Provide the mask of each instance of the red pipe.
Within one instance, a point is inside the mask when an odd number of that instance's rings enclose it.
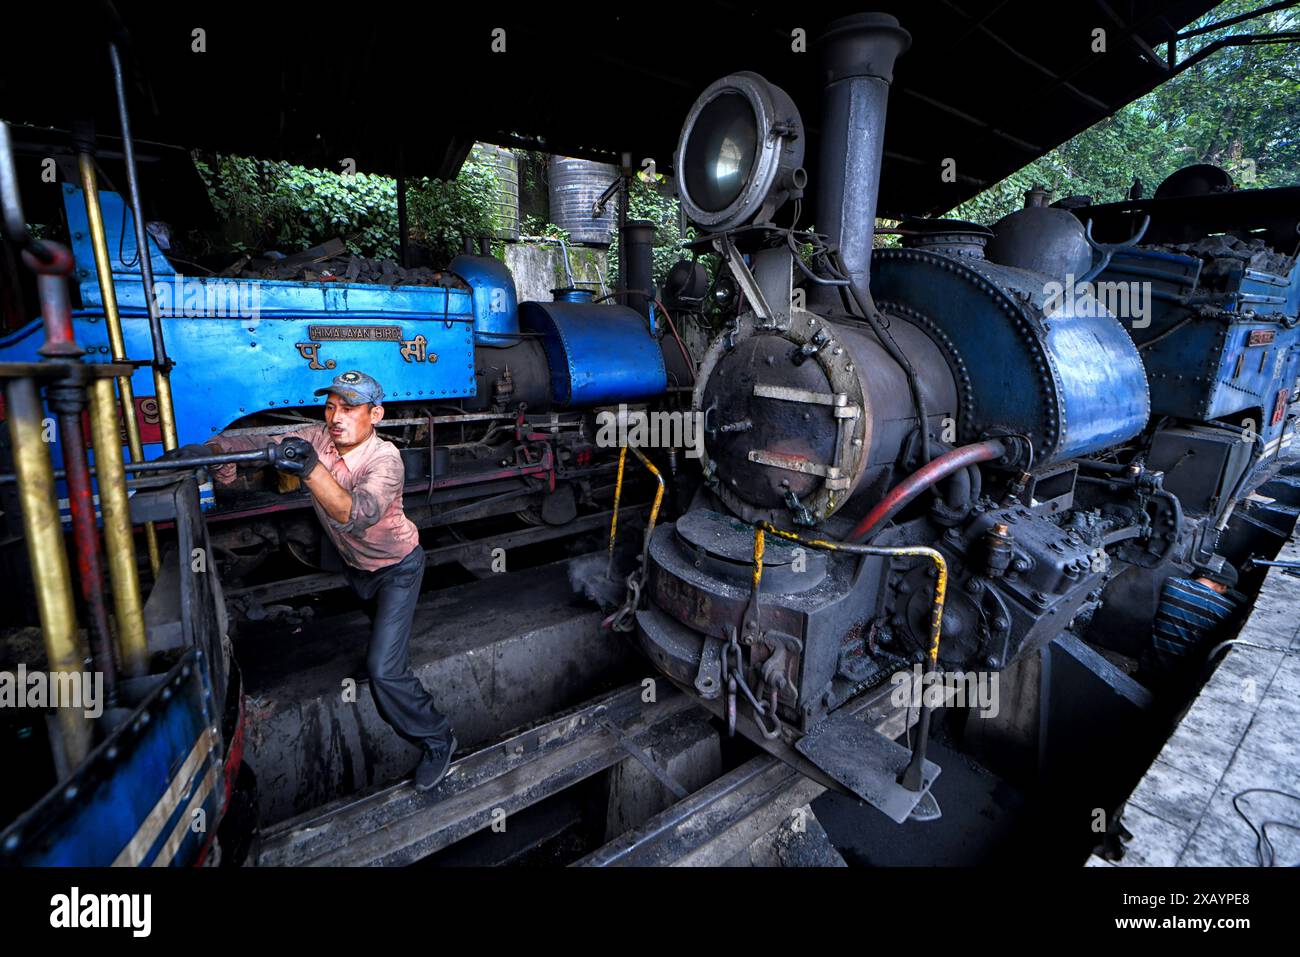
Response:
[[[112,639],[105,598],[104,577],[86,447],[81,430],[81,416],[74,411],[69,412],[66,398],[59,397],[53,386],[47,393],[51,404],[59,407],[59,426],[65,466],[79,584],[88,615],[88,623],[95,669],[103,673],[107,699],[110,704],[117,704],[117,677],[112,648]],[[70,407],[77,408],[75,400]]]
[[[75,263],[70,251],[62,245],[48,242],[42,245],[50,260],[43,261],[28,250],[22,250],[22,259],[37,275],[38,290],[45,328],[45,341],[38,351],[43,357],[81,359],[82,351],[74,339],[70,302],[67,288],[68,278],[72,274]]]
[[[1006,446],[1001,439],[991,439],[954,449],[937,457],[910,475],[887,493],[882,499],[854,528],[847,537],[848,542],[859,543],[890,519],[921,492],[950,475],[970,465],[1000,458],[1006,453]]]
[[[687,369],[691,375],[693,386],[696,381],[695,365],[681,339],[670,315],[660,300],[656,298],[655,303],[664,316],[668,326],[681,352],[686,364]]]

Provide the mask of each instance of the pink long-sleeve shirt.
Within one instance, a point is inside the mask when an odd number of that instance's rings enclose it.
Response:
[[[302,438],[311,443],[322,465],[352,497],[349,522],[341,523],[332,518],[313,495],[313,505],[322,525],[345,562],[364,571],[374,571],[399,562],[419,546],[418,530],[403,510],[404,463],[395,445],[375,433],[344,455],[339,453],[324,423],[277,436],[220,435],[207,441],[225,452],[255,451],[290,437]],[[235,478],[236,465],[230,464],[214,469],[214,478],[221,485],[229,484]]]

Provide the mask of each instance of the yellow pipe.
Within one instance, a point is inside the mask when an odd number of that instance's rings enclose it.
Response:
[[[154,365],[153,372],[164,450],[171,451],[178,447],[178,440],[169,371]]]
[[[113,362],[123,362],[127,360],[122,324],[117,301],[101,207],[98,199],[97,176],[93,159],[89,153],[81,152],[77,156],[87,211],[90,234],[112,358]],[[130,375],[117,377],[117,382],[132,463],[144,462],[144,457],[139,425],[136,415],[132,381]],[[155,525],[151,522],[145,525],[145,534],[151,568],[156,580],[160,565],[160,555]]]
[[[49,672],[83,672],[87,653],[77,627],[71,577],[65,547],[62,524],[54,492],[54,477],[47,444],[42,437],[42,408],[33,378],[12,379],[6,387],[8,414],[21,511]],[[68,770],[80,764],[90,750],[91,729],[82,709],[60,706],[55,710]]]
[[[648,551],[651,534],[653,533],[665,491],[665,483],[661,473],[638,448],[630,447],[632,451],[654,476],[657,486],[645,534],[645,542],[643,548],[643,555]],[[607,567],[607,578],[612,570],[614,558],[614,548],[621,491],[625,472],[626,453],[629,447],[625,445],[620,447],[615,490],[615,496],[609,542],[609,563]]]
[[[113,598],[122,671],[129,675],[143,675],[147,667],[147,646],[123,465],[113,386],[111,379],[101,378],[92,382],[90,412],[98,488]]]
[[[758,529],[810,547],[853,554],[888,556],[910,556],[926,558],[934,564],[937,572],[931,613],[930,644],[927,656],[929,668],[933,669],[937,664],[941,633],[942,617],[946,595],[948,572],[945,559],[938,550],[924,546],[880,546],[860,545],[824,539],[808,538],[777,528],[767,521],[759,522]]]
[[[619,502],[623,500],[623,465],[628,459],[628,447],[624,446],[619,448],[619,474],[614,481],[614,510],[610,515],[610,561],[604,569],[604,577],[609,577],[614,570],[614,538],[619,530]]]
[[[752,583],[752,589],[754,593],[758,593],[761,581],[765,548],[765,530],[761,525],[755,527],[755,536],[753,556],[753,563],[754,567]]]
[[[612,564],[613,557],[619,508],[624,475],[627,447],[622,445],[619,454],[615,490],[615,496],[612,513],[608,552]]]
[[[639,449],[632,447],[633,452],[647,468],[657,481],[657,489],[653,502],[646,533],[646,540],[648,544],[650,534],[653,532],[664,494],[665,488],[665,482],[660,472]]]

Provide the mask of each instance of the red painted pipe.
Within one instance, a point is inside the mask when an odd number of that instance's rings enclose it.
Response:
[[[67,286],[74,267],[74,260],[69,250],[60,244],[47,242],[42,245],[50,258],[45,262],[27,250],[21,253],[23,260],[37,275],[38,290],[45,328],[45,341],[38,351],[43,357],[80,359],[83,353],[74,338],[70,303]]]
[[[910,475],[887,493],[882,499],[854,528],[847,537],[848,542],[861,542],[890,519],[921,492],[952,474],[973,464],[989,461],[1002,457],[1006,452],[1006,445],[1001,439],[992,439],[954,449],[937,457]]]
[[[82,432],[82,412],[86,404],[86,387],[78,377],[53,383],[46,390],[46,402],[58,416],[79,582],[89,620],[88,629],[95,670],[102,672],[109,705],[117,704],[116,673],[105,595],[104,576],[87,451]],[[83,351],[75,340],[68,287],[75,264],[70,250],[60,244],[44,242],[37,254],[28,249],[22,252],[23,261],[36,273],[46,338],[38,352],[48,359],[81,360]]]
[[[75,269],[75,260],[69,248],[58,243],[44,241],[40,242],[40,254],[34,253],[28,249],[22,250],[21,257],[28,268],[39,275],[50,275],[70,277]]]
[[[111,704],[117,704],[117,675],[112,649],[112,633],[110,629],[105,596],[104,576],[87,453],[81,430],[81,416],[75,412],[60,410],[58,419],[65,465],[79,583],[88,616],[88,628],[95,669],[103,673],[107,700]]]

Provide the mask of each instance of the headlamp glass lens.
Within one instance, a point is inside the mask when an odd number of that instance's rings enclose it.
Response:
[[[703,211],[720,213],[739,197],[750,176],[756,158],[758,132],[756,118],[748,99],[740,93],[725,92],[711,100],[699,114],[686,145],[683,166],[690,197]]]

